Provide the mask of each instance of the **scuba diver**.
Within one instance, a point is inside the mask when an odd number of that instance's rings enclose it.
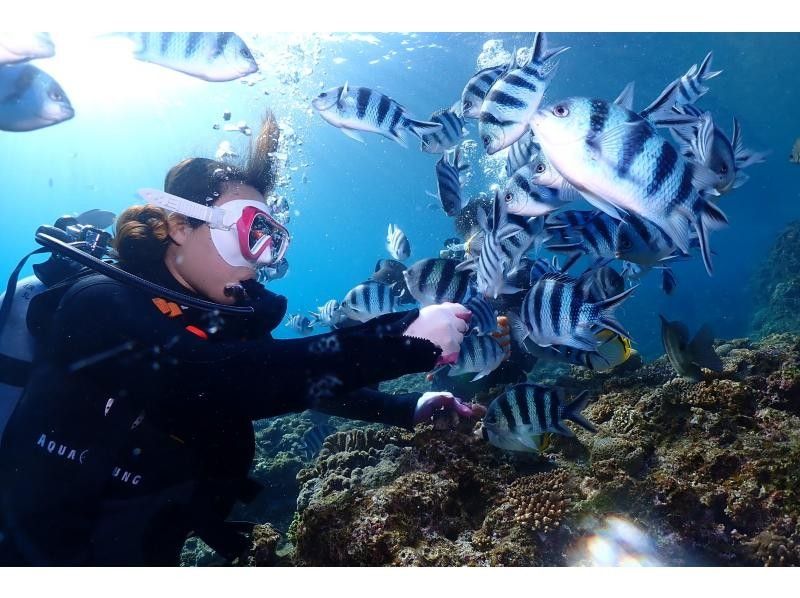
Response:
[[[257,269],[279,263],[289,246],[289,231],[272,217],[265,200],[276,181],[272,158],[279,137],[276,121],[269,112],[242,168],[203,158],[185,159],[167,172],[163,191],[143,190],[148,205],[131,206],[118,217],[113,242],[117,264],[91,259],[96,271],[84,271],[33,296],[27,310],[27,327],[38,340],[27,380],[0,440],[0,565],[177,565],[184,541],[195,534],[228,560],[234,560],[249,548],[248,527],[226,520],[236,501],[251,502],[262,487],[248,477],[255,451],[253,420],[311,409],[339,416],[411,428],[443,409],[467,418],[479,414],[449,393],[436,392],[389,395],[370,388],[382,381],[455,361],[471,313],[460,304],[444,304],[381,316],[359,325],[322,335],[276,341],[270,334],[286,313],[286,298],[269,291],[255,280]],[[37,233],[37,239],[68,253],[69,246]]]

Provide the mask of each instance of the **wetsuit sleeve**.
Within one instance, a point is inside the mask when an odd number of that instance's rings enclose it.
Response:
[[[263,339],[234,342],[203,340],[185,329],[181,318],[167,318],[155,309],[150,298],[138,291],[109,282],[83,287],[64,300],[56,313],[54,331],[62,346],[61,361],[72,371],[93,377],[93,382],[104,383],[110,392],[137,390],[157,398],[157,388],[180,388],[181,392],[169,392],[172,397],[186,397],[187,406],[200,395],[207,401],[218,401],[227,409],[236,409],[254,420],[283,413],[317,408],[321,401],[338,400],[361,388],[403,375],[432,369],[442,350],[427,340],[401,336],[418,314],[418,310],[382,316],[362,325],[322,335],[288,340]]]
[[[414,428],[414,414],[418,399],[422,396],[421,393],[390,394],[368,388],[364,388],[331,401],[325,400],[321,401],[317,410],[327,414],[352,419],[358,419],[411,429]]]

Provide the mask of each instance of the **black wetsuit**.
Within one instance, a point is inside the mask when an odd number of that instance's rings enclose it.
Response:
[[[319,336],[274,341],[259,318],[217,315],[194,309],[185,309],[97,274],[75,283],[59,301],[56,312],[31,305],[28,327],[43,327],[41,349],[34,360],[31,378],[0,443],[0,564],[148,565],[177,564],[183,540],[194,532],[212,544],[225,545],[224,521],[236,500],[253,493],[247,477],[255,453],[252,421],[310,408],[341,416],[411,427],[418,394],[390,396],[365,387],[405,374],[432,369],[441,351],[427,340],[401,336],[416,316],[417,310],[379,317],[363,325]],[[160,285],[186,293],[162,264],[141,275]]]

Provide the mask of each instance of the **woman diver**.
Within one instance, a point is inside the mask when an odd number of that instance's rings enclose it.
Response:
[[[161,288],[218,304],[217,310],[188,307],[98,273],[81,277],[54,301],[46,292],[30,301],[27,324],[41,338],[28,383],[0,441],[0,565],[176,565],[186,537],[199,536],[226,558],[233,559],[250,544],[239,528],[225,521],[237,500],[252,500],[261,487],[247,477],[255,451],[253,421],[309,408],[345,417],[408,427],[429,419],[436,409],[453,410],[464,418],[478,414],[448,393],[388,395],[369,388],[381,381],[429,369],[456,356],[471,313],[460,305],[446,304],[381,316],[363,324],[318,336],[276,341],[269,334],[285,317],[286,299],[267,290],[255,280],[257,268],[277,263],[286,254],[289,232],[272,217],[265,201],[276,179],[271,157],[279,137],[275,118],[268,114],[242,168],[202,158],[185,159],[167,172],[163,192],[144,192],[148,205],[130,207],[118,218],[114,242],[121,269]],[[224,306],[248,307],[247,315],[229,315]]]

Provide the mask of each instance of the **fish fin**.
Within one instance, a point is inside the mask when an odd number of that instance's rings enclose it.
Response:
[[[633,110],[633,103],[635,83],[634,81],[630,81],[625,87],[619,95],[614,101],[614,103],[628,110]]]
[[[339,102],[340,102],[347,97],[348,93],[349,83],[347,80],[342,87],[340,91],[339,98]]]
[[[569,47],[564,47],[548,48],[546,34],[543,32],[536,32],[530,54],[530,61],[538,64],[542,64],[549,61],[558,55],[570,49]]]
[[[748,181],[750,177],[745,173],[741,170],[737,170],[732,187],[732,189],[738,188],[744,185]]]
[[[579,325],[573,332],[571,347],[586,351],[595,351],[598,343],[594,333],[588,326],[583,326]],[[557,345],[549,345],[556,351],[560,353],[561,351]]]
[[[588,391],[584,390],[571,402],[564,407],[563,415],[564,419],[568,419],[576,423],[590,432],[597,432],[597,428],[583,416],[582,412],[588,404],[590,398]]]
[[[504,282],[500,289],[500,294],[508,295],[509,294],[514,294],[522,291],[523,289],[516,287]]]
[[[584,244],[581,240],[581,242],[567,243],[548,245],[546,247],[549,251],[556,252],[570,253],[574,252],[578,252],[582,255],[585,251]]]
[[[688,348],[693,358],[693,362],[698,365],[714,371],[722,371],[723,365],[721,360],[714,350],[713,345],[713,333],[709,325],[705,324],[699,330],[689,345]]]
[[[542,435],[520,433],[515,435],[515,436],[520,443],[526,447],[538,452],[542,450],[541,447],[541,439]]]
[[[477,373],[475,377],[473,377],[471,381],[474,382],[486,376],[491,373],[494,369],[495,368],[487,368]]]
[[[710,112],[706,112],[699,118],[695,136],[690,141],[690,148],[695,157],[697,162],[703,164],[707,163],[708,158],[711,156],[714,138],[714,124]]]
[[[355,130],[344,127],[340,127],[340,130],[347,136],[359,142],[364,143],[365,141],[361,134]]]
[[[662,271],[662,289],[667,295],[671,295],[674,291],[677,284],[674,274],[671,268],[664,268]]]
[[[605,199],[597,195],[585,191],[580,193],[592,206],[605,213],[617,220],[622,220],[627,215],[626,211],[611,203]]]
[[[587,138],[586,142],[593,151],[594,159],[598,160],[605,156],[611,156],[615,159],[625,147],[628,138],[633,128],[642,125],[642,121],[626,121],[610,128],[593,137]]]
[[[558,196],[560,201],[567,203],[579,200],[583,197],[579,190],[575,186],[564,180],[561,186],[558,190]]]
[[[524,343],[530,333],[525,328],[525,326],[520,317],[520,316],[513,312],[508,312],[507,316],[509,324],[510,333],[512,338],[519,346],[524,347]]]
[[[756,152],[748,149],[743,146],[741,128],[737,118],[733,118],[733,133],[731,142],[734,152],[734,161],[737,169],[742,169],[757,163],[763,163],[770,152]]]
[[[630,338],[630,335],[613,316],[613,310],[623,301],[629,297],[638,286],[638,284],[612,297],[600,301],[595,304],[601,309],[599,321],[600,325],[613,331],[622,336]]]
[[[403,122],[403,127],[419,138],[424,144],[423,135],[429,135],[438,132],[442,129],[442,125],[440,123],[415,120],[406,117]]]
[[[557,434],[567,437],[571,438],[575,436],[574,432],[565,426],[563,422],[554,422],[552,425],[552,431]]]
[[[728,222],[727,218],[723,212],[715,204],[708,200],[703,198],[699,198],[693,211],[692,216],[692,221],[697,233],[699,244],[705,267],[709,275],[713,274],[712,253],[710,249],[708,234],[710,230],[716,230],[725,226]]]
[[[477,262],[474,257],[468,257],[463,261],[456,265],[455,270],[459,272],[467,270],[473,270],[477,267]]]
[[[709,52],[704,59],[700,66],[697,77],[701,83],[709,80],[717,76],[723,72],[722,70],[716,71],[711,71],[711,62],[713,58],[713,52]],[[695,102],[691,102],[692,104]]]
[[[386,136],[394,141],[404,148],[409,148],[408,143],[404,134],[404,130],[399,128],[386,134]]]

